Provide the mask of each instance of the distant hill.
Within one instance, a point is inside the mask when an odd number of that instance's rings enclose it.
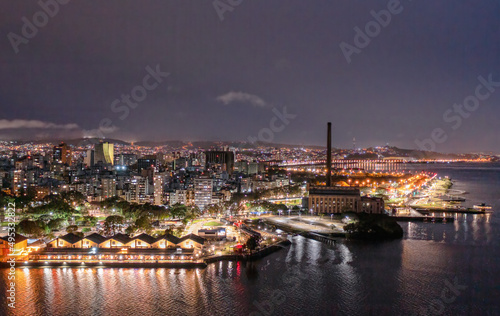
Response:
[[[34,144],[45,144],[47,143],[57,145],[64,141],[67,145],[79,146],[83,146],[87,145],[96,144],[102,141],[118,144],[125,145],[131,144],[128,142],[116,139],[109,139],[89,138],[80,138],[76,139],[68,139],[46,140],[42,140],[32,141],[22,140],[14,141],[12,142],[20,145],[29,143]]]
[[[384,157],[397,157],[404,158],[427,159],[471,159],[476,158],[480,155],[472,154],[466,154],[446,153],[442,153],[430,151],[426,151],[411,149],[404,149],[396,147],[386,146],[381,148],[368,148],[367,151],[376,151]]]
[[[356,150],[333,148],[333,153],[346,158],[355,160],[385,158],[388,157],[418,159],[473,159],[486,156],[493,158],[496,161],[500,161],[500,158],[494,154],[488,155],[477,153],[464,154],[450,153],[443,153],[410,149],[405,149],[392,146],[386,146],[384,147],[372,147],[364,149],[360,152]],[[241,151],[250,150],[261,147],[282,148],[302,148],[314,150],[326,150],[326,146],[288,144],[268,143],[260,142],[252,143],[248,142],[224,141],[189,141],[169,140],[167,141],[142,141],[134,142],[133,145],[148,147],[169,147],[173,149],[204,149],[202,150],[216,149],[227,146],[237,148]],[[20,145],[29,143],[36,144],[41,144],[50,143],[55,145],[63,141],[69,145],[78,146],[82,146],[93,145],[103,141],[121,145],[129,145],[132,143],[117,139],[81,138],[77,139],[33,141],[5,141],[4,144],[15,144]]]
[[[73,139],[64,141],[69,145],[71,145],[78,146],[76,145],[84,146],[88,145],[97,144],[101,142],[102,141],[111,143],[115,144],[126,145],[130,145],[130,143],[128,142],[116,139],[110,139],[90,138],[82,138],[78,139]]]
[[[325,148],[321,146],[307,145],[280,144],[272,143],[266,143],[260,142],[252,143],[246,142],[224,141],[177,141],[143,141],[135,142],[134,145],[152,147],[156,147],[167,146],[177,148],[183,147],[190,148],[213,149],[222,147],[226,146],[231,147],[246,149],[250,149],[260,147],[292,148],[302,147],[312,149],[321,149]]]
[[[160,147],[164,146],[177,147],[182,147],[190,144],[188,143],[190,142],[179,141],[173,140],[175,141],[142,141],[134,142],[134,145],[148,147]]]

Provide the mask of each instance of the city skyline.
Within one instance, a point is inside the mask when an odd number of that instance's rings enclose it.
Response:
[[[152,140],[247,141],[261,138],[277,144],[319,145],[323,143],[323,122],[332,120],[334,147],[351,148],[354,137],[359,148],[387,145],[418,149],[420,144],[438,152],[496,152],[499,144],[498,103],[500,96],[496,91],[500,65],[496,56],[499,46],[497,13],[500,4],[488,0],[479,5],[468,3],[457,5],[453,2],[425,3],[382,1],[337,5],[333,3],[313,5],[292,0],[286,7],[271,3],[262,4],[244,1],[230,10],[218,8],[212,3],[200,4],[152,2],[100,3],[97,10],[94,2],[72,1],[58,6],[46,23],[28,33],[33,16],[45,9],[35,2],[4,6],[5,17],[1,23],[5,35],[1,45],[0,101],[4,115],[0,121],[0,139],[64,139],[88,136],[101,136],[129,141]],[[285,112],[289,115],[272,134],[260,133]]]

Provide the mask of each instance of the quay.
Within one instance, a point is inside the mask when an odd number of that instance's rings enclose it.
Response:
[[[306,232],[308,233],[302,233],[301,236],[319,241],[328,245],[335,245],[336,241],[336,240],[328,236],[323,235],[311,232]]]
[[[335,245],[336,241],[335,237],[336,238],[345,238],[347,233],[338,231],[338,230],[334,232],[331,225],[320,223],[316,221],[307,219],[295,218],[291,218],[289,222],[286,223],[282,221],[274,219],[266,219],[265,222],[269,224],[273,225],[286,232],[299,235],[303,237],[319,241],[328,245]],[[323,229],[316,229],[321,226]]]
[[[278,243],[264,248],[250,254],[236,254],[215,256],[204,259],[205,264],[212,263],[220,261],[244,261],[242,262],[250,261],[254,261],[263,258],[268,255],[280,250],[292,244],[289,240],[279,241]]]
[[[185,269],[194,268],[207,268],[207,263],[203,261],[196,262],[192,261],[181,262],[157,261],[150,262],[140,261],[135,262],[129,261],[126,262],[114,261],[90,262],[64,261],[51,261],[16,261],[16,268],[52,268],[56,267],[69,268],[187,268]],[[7,262],[0,262],[0,268],[11,268],[10,264]]]
[[[392,217],[396,219],[396,221],[409,222],[434,222],[453,223],[455,219],[453,216],[429,216],[424,214],[417,209],[410,208],[404,212],[408,215],[389,215]]]
[[[180,259],[176,257],[169,259],[158,259],[152,256],[144,257],[139,260],[122,260],[122,259],[106,257],[106,259],[92,260],[67,256],[48,259],[48,256],[43,259],[31,258],[25,261],[17,260],[15,264],[15,268],[53,268],[57,267],[68,268],[163,268],[204,269],[211,263],[222,261],[240,261],[245,262],[258,260],[287,247],[292,243],[288,240],[283,240],[274,244],[258,250],[249,254],[239,254],[219,255],[203,258],[186,257],[185,259]],[[0,269],[7,269],[11,267],[10,262],[0,262]]]
[[[429,216],[390,216],[396,219],[396,221],[407,222],[429,222],[427,221],[434,222],[453,223],[455,219],[454,217],[449,217]]]
[[[415,209],[416,211],[427,214],[430,213],[437,212],[448,213],[452,213],[473,214],[487,214],[492,212],[490,211],[478,210],[470,208],[424,208],[420,209]]]

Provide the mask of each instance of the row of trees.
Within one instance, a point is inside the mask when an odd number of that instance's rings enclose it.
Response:
[[[66,227],[66,232],[71,233],[79,234],[83,236],[84,230],[82,232],[78,232],[79,227],[76,225],[70,225],[63,219],[55,219],[48,222],[48,223],[43,220],[33,220],[25,219],[20,221],[16,227],[16,232],[25,235],[29,237],[38,238],[48,238],[50,239],[54,237],[53,231]],[[90,229],[87,230],[90,231]]]
[[[142,217],[146,216],[152,220],[179,219],[185,223],[186,223],[200,215],[202,213],[197,206],[189,206],[178,204],[174,205],[169,208],[166,208],[162,206],[153,205],[149,203],[142,204],[132,203],[122,200],[118,197],[113,197],[101,202],[101,207],[107,210],[114,210],[117,214],[121,214],[127,221],[135,221]]]
[[[206,210],[210,215],[214,216],[218,214],[225,214],[226,212],[230,215],[234,215],[237,214],[245,209],[247,209],[252,212],[270,212],[274,214],[278,214],[280,210],[284,213],[288,211],[289,207],[284,204],[278,204],[272,203],[268,201],[257,201],[242,203],[244,202],[234,202],[230,201],[217,204],[212,204],[207,206]],[[300,206],[294,206],[290,209],[295,212],[300,210]]]
[[[98,221],[96,217],[83,215],[82,206],[85,198],[78,192],[69,192],[58,195],[49,195],[37,203],[30,203],[24,211],[20,214],[23,219],[17,226],[17,231],[28,236],[39,238],[49,236],[52,232],[68,227],[65,231],[72,232],[79,230],[77,225],[95,227]],[[127,225],[126,233],[144,232],[149,233],[153,231],[153,221],[171,219],[179,220],[185,225],[202,214],[198,207],[177,204],[167,208],[146,203],[142,205],[121,200],[117,196],[101,202],[101,207],[109,210],[113,209],[117,213],[107,217],[101,232],[106,235],[112,235],[122,230]],[[6,205],[16,199],[2,193],[0,201]],[[83,228],[89,231],[90,228]]]
[[[132,234],[140,232],[144,232],[149,234],[154,230],[153,223],[156,221],[169,219],[176,220],[180,220],[184,226],[198,217],[202,213],[197,206],[188,206],[181,204],[175,204],[168,208],[149,204],[150,203],[143,204],[129,203],[116,197],[113,197],[102,202],[101,205],[103,208],[116,210],[117,215],[112,215],[107,217],[103,225],[102,233],[107,236],[116,234],[118,232],[122,231],[126,225],[125,234]]]
[[[294,197],[303,195],[302,194],[301,184],[297,184],[291,185],[270,189],[262,190],[257,190],[252,192],[246,193],[237,193],[232,195],[232,201],[235,202],[243,200],[250,201],[256,201],[267,198],[271,198],[279,196],[285,197],[286,196],[294,196]]]
[[[66,233],[72,233],[83,236],[83,233],[90,231],[89,227],[84,228],[79,232],[79,226],[75,225],[71,225],[65,219],[57,218],[49,221],[48,222],[42,219],[34,220],[25,219],[19,222],[16,228],[16,232],[20,233],[29,237],[38,238],[48,238],[50,239],[54,237],[54,231],[58,231],[65,228]],[[124,217],[119,215],[111,215],[106,218],[102,227],[100,233],[106,236],[112,236],[119,232],[122,232],[127,223]],[[128,226],[124,233],[131,234],[138,232],[144,232],[149,234],[154,230],[151,219],[147,214],[128,224]],[[97,218],[89,216],[85,220],[92,226],[96,226]]]

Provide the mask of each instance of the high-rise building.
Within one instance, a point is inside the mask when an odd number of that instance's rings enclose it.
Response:
[[[193,189],[190,189],[186,190],[175,190],[174,192],[170,192],[169,195],[169,205],[182,204],[189,206],[195,204],[195,196],[194,191]]]
[[[35,154],[31,157],[33,157],[33,167],[44,168],[45,164],[47,160],[45,156],[39,153],[40,154]]]
[[[56,162],[68,165],[71,165],[72,161],[71,150],[69,146],[65,143],[63,142],[58,146],[54,146],[53,151],[53,161]]]
[[[249,175],[253,175],[258,174],[265,172],[265,163],[263,162],[250,162],[248,166],[248,170],[247,174]]]
[[[135,154],[123,154],[123,153],[119,155],[116,160],[116,164],[123,166],[129,166],[135,164],[137,161],[137,155]]]
[[[235,170],[240,173],[247,174],[248,174],[248,168],[249,164],[248,161],[244,160],[240,160],[242,161],[235,162]]]
[[[156,174],[154,177],[154,204],[157,205],[163,205],[163,192],[164,176],[160,174]]]
[[[144,157],[146,158],[141,158],[137,160],[138,171],[139,175],[142,171],[142,170],[146,170],[150,168],[152,168],[154,169],[156,165],[156,158],[150,157]]]
[[[62,163],[62,148],[58,146],[54,146],[53,149],[53,161],[56,162]]]
[[[135,176],[130,180],[129,191],[130,196],[127,200],[130,202],[134,202],[137,203],[142,204],[146,202],[148,193],[149,193],[148,188],[148,181],[147,177]]]
[[[199,210],[204,210],[207,205],[211,204],[213,187],[213,179],[209,177],[201,177],[194,180],[195,201],[195,205],[196,205],[201,209]]]
[[[101,195],[102,199],[105,199],[110,198],[116,196],[116,179],[113,177],[104,177],[102,178],[101,179]]]
[[[205,153],[206,157],[205,162],[205,166],[208,171],[210,169],[215,170],[225,171],[229,174],[232,174],[234,169],[234,152],[230,151],[207,151]]]
[[[24,184],[24,172],[21,170],[14,170],[13,174],[12,183],[12,191],[14,195],[17,195],[21,193],[21,191],[25,189]]]
[[[95,163],[95,151],[91,149],[89,149],[86,151],[86,155],[84,158],[84,164],[89,167],[93,167]]]
[[[102,162],[100,163],[107,164],[111,164],[111,166],[114,162],[114,147],[112,143],[104,142],[105,143],[100,143],[95,145],[95,150],[94,157],[95,163]]]

